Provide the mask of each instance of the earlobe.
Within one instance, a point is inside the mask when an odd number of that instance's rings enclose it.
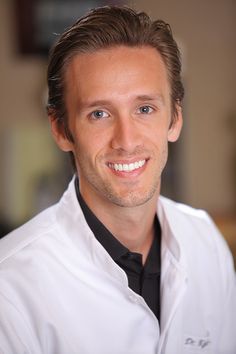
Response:
[[[51,128],[52,135],[57,144],[62,151],[66,152],[73,151],[72,142],[69,141],[65,134],[64,130],[58,121],[54,116],[49,116],[49,117]]]
[[[169,142],[173,142],[177,141],[180,135],[182,128],[183,123],[182,114],[182,110],[180,106],[178,106],[177,109],[177,114],[174,118],[174,120],[171,125],[168,132],[168,140]]]

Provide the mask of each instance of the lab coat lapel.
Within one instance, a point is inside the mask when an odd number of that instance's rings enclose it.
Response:
[[[175,236],[178,234],[178,226],[174,234],[171,227],[171,210],[169,210],[161,198],[158,207],[158,215],[162,230],[162,242],[161,259],[162,263],[161,284],[161,334],[159,344],[159,349],[158,354],[161,353],[161,349],[165,341],[165,338],[171,324],[174,315],[183,296],[186,289],[187,281],[187,275],[185,265],[184,258],[180,251],[180,247]]]

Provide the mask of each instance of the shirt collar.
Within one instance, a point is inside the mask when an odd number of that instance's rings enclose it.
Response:
[[[77,197],[85,218],[88,225],[97,239],[102,245],[110,255],[115,262],[124,255],[130,251],[118,241],[110,232],[100,221],[91,210],[87,205],[82,196],[79,190],[79,186],[78,177],[75,180],[75,185]]]
[[[82,210],[87,223],[96,238],[102,245],[106,250],[115,262],[119,261],[123,257],[132,254],[135,256],[135,252],[130,252],[128,248],[127,248],[117,240],[107,228],[101,222],[95,215],[87,205],[82,196],[79,189],[79,182],[77,177],[75,183],[76,195]],[[149,274],[155,274],[160,272],[160,267],[161,259],[160,261],[161,235],[161,229],[159,221],[156,215],[155,222],[155,236],[148,255],[145,265],[145,267]]]

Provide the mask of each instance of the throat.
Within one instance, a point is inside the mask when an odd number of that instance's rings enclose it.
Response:
[[[146,231],[140,234],[140,230],[134,230],[130,233],[129,233],[125,230],[124,229],[124,233],[119,233],[119,235],[114,235],[122,244],[132,252],[138,253],[142,255],[142,264],[144,265],[146,261],[149,252],[154,238],[154,232],[153,227],[148,233],[146,229]]]
[[[76,181],[76,187],[77,197],[89,226],[91,226],[89,220],[96,218],[98,221],[97,225],[100,222],[120,243],[130,251],[141,254],[143,263],[144,265],[154,238],[155,229],[154,225],[156,210],[156,201],[153,199],[142,205],[134,207],[122,207],[112,204],[107,204],[103,200],[103,207],[101,207],[101,203],[95,203],[88,198],[84,198],[79,189],[78,181]]]

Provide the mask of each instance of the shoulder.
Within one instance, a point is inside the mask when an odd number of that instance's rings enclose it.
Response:
[[[182,253],[186,259],[188,267],[194,270],[201,268],[203,272],[212,274],[220,280],[221,285],[227,288],[227,284],[235,284],[235,275],[232,255],[224,238],[206,211],[193,208],[184,204],[175,202],[161,196],[159,203],[159,209],[162,213],[162,219],[166,219],[163,222],[168,224],[172,233],[176,239],[180,247]]]
[[[164,208],[166,210],[171,213],[176,214],[177,214],[181,217],[189,219],[189,218],[198,221],[203,220],[205,221],[209,219],[209,215],[205,211],[201,209],[197,209],[185,204],[177,202],[162,196],[160,196],[160,203]]]
[[[40,239],[52,234],[56,227],[56,222],[55,211],[58,205],[55,205],[45,210],[18,228],[11,232],[0,240],[0,266],[4,261],[20,252],[27,247],[31,246]]]
[[[17,255],[25,254],[30,248],[31,252],[38,249],[52,249],[61,243],[64,229],[72,224],[72,220],[77,217],[78,212],[74,187],[74,180],[72,180],[58,203],[44,210],[29,221],[4,237],[0,241],[0,268],[5,261],[11,258],[16,258]],[[74,213],[70,213],[73,209]],[[57,238],[58,242],[55,242]]]
[[[207,257],[205,258],[215,257],[219,262],[224,264],[225,260],[229,261],[232,265],[232,257],[227,244],[224,238],[207,212],[203,210],[194,208],[190,206],[180,203],[178,203],[164,197],[160,197],[159,206],[159,211],[161,211],[162,219],[164,218],[169,225],[175,236],[182,247],[190,251],[190,254],[201,255],[202,258]]]
[[[194,235],[195,231],[198,235],[201,234],[206,234],[209,232],[212,234],[219,236],[220,234],[217,228],[209,215],[206,211],[201,209],[197,209],[185,204],[176,202],[167,198],[160,196],[159,210],[161,208],[170,225],[173,225],[176,229],[180,228],[180,229],[183,234],[185,230],[189,232],[190,230]]]

